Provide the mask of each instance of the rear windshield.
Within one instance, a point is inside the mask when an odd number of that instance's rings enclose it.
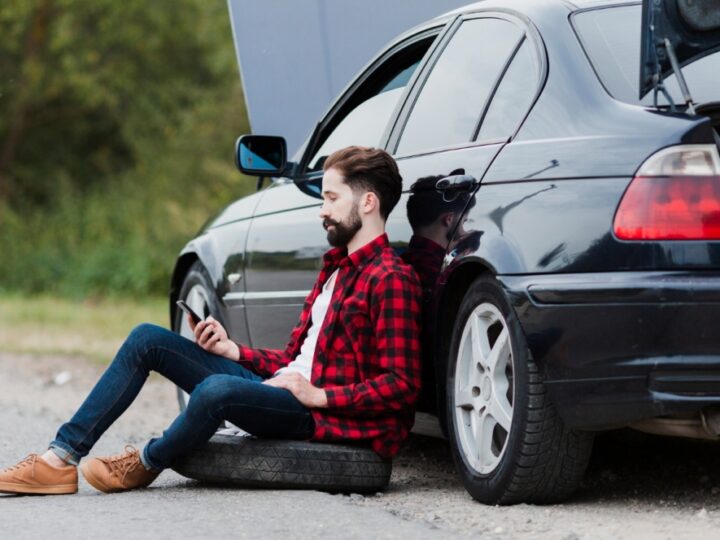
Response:
[[[649,92],[642,101],[638,100],[641,29],[641,5],[626,5],[579,12],[572,17],[572,23],[595,70],[606,89],[616,99],[632,104],[653,105],[653,91]],[[717,75],[720,70],[720,53],[715,52],[681,68],[695,103],[704,103],[720,100],[720,82]],[[665,79],[665,85],[676,104],[682,104],[683,100],[674,73]],[[658,104],[667,105],[667,100],[659,93]]]

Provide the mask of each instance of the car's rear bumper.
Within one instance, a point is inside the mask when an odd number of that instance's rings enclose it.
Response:
[[[594,274],[565,274],[499,277],[512,301],[534,358],[544,371],[549,392],[561,415],[571,427],[599,428],[623,425],[646,418],[697,411],[707,406],[720,404],[720,272],[619,272]]]

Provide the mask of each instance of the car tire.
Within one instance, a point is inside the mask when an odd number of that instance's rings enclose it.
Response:
[[[185,301],[196,313],[204,317],[211,315],[220,321],[219,311],[209,275],[200,261],[195,261],[188,271],[183,281],[178,298]],[[173,323],[173,331],[194,341],[194,336],[187,322],[187,318],[182,310],[176,308]],[[181,411],[186,408],[189,397],[179,386],[177,392],[178,403]]]
[[[357,446],[288,440],[264,439],[247,436],[219,435],[215,434],[204,446],[175,462],[172,468],[181,475],[195,480],[257,488],[312,489],[334,492],[372,493],[385,489],[389,482],[392,469],[391,460],[381,458],[369,448]]]
[[[521,327],[499,283],[491,277],[481,276],[471,284],[461,304],[452,334],[447,374],[446,419],[454,461],[466,489],[477,500],[485,504],[546,503],[563,500],[575,490],[582,479],[592,448],[593,434],[566,428],[548,397],[542,377],[530,353]]]

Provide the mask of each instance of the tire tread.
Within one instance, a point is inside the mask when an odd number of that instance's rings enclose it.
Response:
[[[215,483],[228,484],[249,487],[260,487],[289,489],[316,489],[334,492],[375,492],[385,489],[389,482],[392,469],[392,461],[382,459],[369,448],[356,446],[299,441],[266,439],[221,435],[214,435],[206,445],[184,457],[172,466],[175,471],[188,478]]]
[[[536,364],[530,359],[527,364],[529,380],[528,390],[530,397],[528,401],[529,411],[527,424],[522,434],[523,444],[517,463],[516,473],[505,494],[497,503],[501,504],[510,504],[520,502],[529,502],[543,504],[558,502],[569,496],[579,485],[587,465],[592,447],[593,434],[569,429],[564,426],[547,394]]]

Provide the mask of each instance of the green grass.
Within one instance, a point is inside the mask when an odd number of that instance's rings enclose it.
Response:
[[[142,322],[151,322],[168,328],[168,300],[160,297],[138,300],[130,300],[106,298],[76,301],[47,296],[26,296],[0,294],[0,351],[39,355],[58,355],[79,357],[102,363],[109,362],[132,328]]]

